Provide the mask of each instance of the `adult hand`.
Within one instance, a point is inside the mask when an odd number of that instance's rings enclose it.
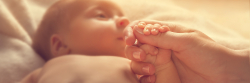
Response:
[[[150,73],[142,71],[142,65],[148,64],[150,63],[144,63],[142,62],[145,56],[146,56],[143,50],[132,45],[133,45],[136,38],[140,42],[158,47],[162,49],[168,49],[172,50],[172,58],[177,68],[180,78],[183,83],[231,83],[229,82],[236,83],[246,83],[250,82],[250,75],[249,56],[246,51],[238,51],[227,48],[217,43],[207,36],[201,32],[196,30],[186,28],[185,26],[177,24],[157,21],[142,21],[148,24],[156,23],[170,27],[170,31],[165,33],[161,33],[155,36],[151,35],[149,36],[145,36],[140,28],[134,28],[133,26],[139,23],[139,21],[135,21],[130,24],[125,30],[125,40],[127,45],[126,50],[126,56],[131,59],[133,64],[132,69],[135,73],[145,75],[151,75],[155,71],[150,71]],[[133,52],[140,52],[140,60],[133,57]],[[149,69],[155,69],[151,65]],[[146,79],[145,77],[141,79]],[[141,82],[144,83],[146,82]]]

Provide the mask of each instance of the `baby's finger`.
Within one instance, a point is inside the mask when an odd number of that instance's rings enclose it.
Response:
[[[125,56],[129,59],[133,61],[142,61],[146,58],[146,54],[143,50],[136,46],[126,46],[125,49]]]
[[[157,80],[156,79],[155,75],[145,75],[140,78],[140,83],[153,83]]]
[[[159,28],[162,26],[159,24],[154,24],[152,28],[151,32],[153,35],[157,35],[159,31]]]
[[[143,52],[146,52],[147,55],[148,53],[152,55],[157,55],[158,53],[158,48],[154,46],[148,44],[144,44],[139,47],[143,50],[145,51]]]
[[[143,32],[145,35],[150,35],[151,30],[153,26],[152,24],[147,24],[144,29]]]
[[[145,29],[146,23],[144,22],[139,22],[138,25],[138,27],[143,29],[144,27]]]
[[[155,72],[155,66],[154,68],[153,64],[142,62],[132,61],[131,63],[131,67],[132,71],[136,74],[143,75],[153,75]]]

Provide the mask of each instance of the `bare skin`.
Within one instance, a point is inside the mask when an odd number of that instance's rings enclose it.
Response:
[[[130,65],[130,60],[120,57],[125,57],[124,53],[125,43],[123,39],[123,35],[122,30],[128,25],[129,21],[123,14],[121,10],[117,5],[110,1],[106,0],[62,0],[60,4],[56,8],[63,8],[68,10],[59,10],[64,12],[68,12],[66,16],[71,19],[66,19],[68,27],[61,28],[52,35],[48,41],[50,42],[50,48],[51,56],[49,56],[50,60],[45,65],[45,66],[31,73],[24,78],[21,83],[67,83],[72,82],[76,83],[80,82],[89,83],[100,83],[104,82],[111,83],[139,83],[136,77],[131,71]],[[50,19],[55,19],[53,18],[47,18],[43,20]],[[47,33],[43,33],[42,36],[46,34]]]
[[[101,62],[106,62],[107,59],[100,59],[91,58],[92,55],[104,55],[108,58],[111,58],[106,55],[120,56],[124,58],[124,50],[123,52],[125,46],[122,33],[123,29],[129,22],[121,13],[114,4],[110,4],[110,2],[105,0],[94,0],[87,4],[81,3],[81,0],[75,0],[80,2],[73,4],[78,7],[73,9],[81,9],[79,10],[75,10],[74,14],[68,16],[74,16],[74,18],[70,24],[70,28],[58,31],[57,33],[52,36],[50,41],[51,47],[52,57],[58,57],[63,55],[76,54],[83,54],[84,58],[88,57],[92,59],[88,63],[96,63],[96,65],[89,64],[85,64],[85,66],[101,67],[99,69],[109,69],[106,65],[115,64],[113,61],[108,59],[108,61],[112,62],[103,63]],[[77,74],[67,73],[68,70],[64,70],[60,71],[62,69],[66,69],[70,67],[77,69],[83,69],[82,63],[83,58],[72,56],[63,56],[64,58],[56,58],[51,60],[53,63],[49,63],[46,65],[52,65],[54,66],[46,66],[42,68],[35,71],[26,77],[23,81],[24,83],[32,80],[32,83],[39,82],[43,83],[44,82],[61,82],[60,80],[66,78],[65,82],[80,81],[79,79],[84,79],[82,80],[92,83],[97,82],[122,83],[112,79],[106,80],[102,79],[96,80],[97,79],[75,78],[74,80],[74,76],[79,75]],[[83,68],[87,70],[92,72],[87,72],[81,73],[82,71],[75,70],[73,71],[78,72],[80,76],[93,75],[93,78],[102,74],[94,73],[93,68]],[[123,77],[124,79],[120,78],[120,80],[124,80],[124,82],[133,82],[134,80],[133,74],[129,73],[127,75],[133,77],[125,80],[124,76],[113,74],[108,74],[111,78]],[[144,41],[138,37],[140,42],[149,44],[164,49],[173,49],[171,48],[165,48],[163,44],[162,47],[157,45],[149,40],[148,42]],[[116,66],[109,71],[113,71],[124,70],[118,72],[127,72],[126,70],[131,68],[128,67],[124,68],[125,67],[120,68],[120,66]],[[119,63],[126,65],[130,64],[122,59]],[[148,72],[141,74],[148,75],[152,75],[153,70]],[[181,74],[181,78],[190,76],[190,74],[184,74]],[[66,63],[62,65],[61,64],[65,61],[70,61],[69,64]],[[144,67],[139,64],[134,66],[140,67]],[[177,65],[177,69],[184,65]],[[134,68],[131,66],[133,70],[140,69],[138,68]],[[202,72],[201,74],[207,75],[207,73]],[[193,81],[197,82],[193,78],[191,82]],[[173,61],[177,60],[176,56]],[[90,10],[88,11],[80,11],[82,10]],[[100,71],[104,73],[108,71],[106,71]],[[188,79],[180,79],[186,81]],[[151,51],[146,51],[144,48],[145,52],[149,52]],[[60,65],[62,66],[58,66],[54,64],[56,64]],[[189,70],[194,73],[192,69]],[[100,43],[101,40],[104,43]],[[242,59],[241,61],[247,61]],[[79,61],[81,63],[75,63]],[[112,69],[118,69],[116,70],[111,70]],[[150,69],[153,65],[149,67]],[[102,75],[107,75],[106,73]],[[104,78],[107,76],[103,76]],[[53,71],[54,73],[50,72]],[[137,83],[138,81],[134,82]],[[144,32],[147,33],[147,31]]]
[[[134,47],[135,48],[138,47],[144,51],[146,56],[145,57],[141,57],[140,54],[143,52],[133,52],[134,53],[132,54],[127,54],[127,56],[129,59],[141,62],[151,63],[155,68],[156,69],[154,69],[150,68],[151,65],[144,64],[142,68],[142,71],[134,71],[137,72],[141,72],[139,73],[137,74],[143,74],[142,72],[147,72],[148,75],[152,75],[152,76],[143,76],[140,81],[143,83],[181,83],[179,76],[173,61],[172,62],[171,55],[171,50],[167,50],[160,48],[158,48],[148,44],[143,44],[139,42],[138,41],[136,46],[127,46],[125,50],[131,51],[135,51]],[[160,33],[164,33],[170,30],[169,29],[167,26],[162,26],[162,25],[157,23],[155,24],[146,24],[145,22],[141,22],[134,26],[134,27],[139,29],[139,28],[143,30],[143,34],[148,36],[149,35],[157,35]],[[138,66],[138,63],[132,62],[131,66],[135,68],[141,68],[141,66]],[[155,72],[151,72],[149,71],[154,71],[155,70]],[[132,57],[128,55],[133,55]],[[132,52],[130,52],[128,53],[132,53]],[[151,74],[155,74],[153,75]]]
[[[138,24],[138,20],[126,28],[125,32],[127,37],[126,42],[129,46],[137,39],[140,42],[146,44],[152,45],[162,49],[168,49],[172,50],[172,59],[177,69],[182,83],[246,83],[250,82],[249,78],[250,78],[249,52],[249,50],[233,50],[225,47],[215,42],[210,38],[201,32],[197,31],[198,30],[189,29],[184,26],[178,24],[156,21],[142,21],[148,23],[158,23],[169,27],[170,31],[154,36],[152,35],[146,36],[143,34],[143,30],[137,27],[132,27],[137,24]],[[148,72],[143,72],[142,69],[145,64],[149,65],[151,64],[140,62],[133,59],[132,63],[136,63],[136,66],[131,66],[133,71],[138,74],[149,75]],[[133,57],[133,52],[138,52],[132,50],[141,50],[139,47],[135,48],[129,49],[125,52],[127,56]],[[146,56],[143,52],[140,55],[142,59]],[[155,69],[151,65],[149,69]],[[140,78],[143,80],[148,78]],[[151,73],[155,71],[149,71]],[[147,83],[146,81],[141,83]]]
[[[130,60],[120,57],[106,56],[108,55],[98,56],[99,57],[93,56],[73,55],[69,55],[71,56],[64,56],[56,58],[53,59],[45,64],[43,68],[39,69],[38,69],[29,75],[24,78],[21,82],[22,83],[139,83],[138,80],[131,70],[130,65]]]

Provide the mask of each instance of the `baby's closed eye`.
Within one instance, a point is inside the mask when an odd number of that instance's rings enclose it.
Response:
[[[99,20],[108,20],[110,17],[108,14],[103,11],[99,10],[95,12],[95,17]]]

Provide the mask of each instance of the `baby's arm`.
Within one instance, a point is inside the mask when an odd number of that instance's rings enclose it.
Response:
[[[41,71],[41,68],[37,69],[29,74],[23,79],[22,78],[21,83],[37,83],[37,78]]]

